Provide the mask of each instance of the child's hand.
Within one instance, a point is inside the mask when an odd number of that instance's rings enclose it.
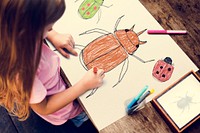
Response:
[[[72,53],[71,54],[76,56],[78,55],[76,51],[74,49],[74,45],[75,43],[73,37],[69,34],[59,34],[55,35],[54,41],[54,45],[59,52],[64,56],[68,58],[71,56],[68,54]],[[68,52],[66,52],[67,49]],[[66,50],[64,50],[65,48]]]
[[[61,34],[54,31],[50,31],[52,32],[48,33],[48,37],[55,47],[61,54],[67,58],[71,57],[70,56],[69,54],[75,55],[76,56],[78,55],[76,51],[74,49],[74,45],[75,43],[73,37],[69,34]]]
[[[88,70],[86,74],[84,76],[80,81],[86,90],[86,91],[92,89],[99,87],[103,84],[103,79],[105,76],[103,69],[98,69],[97,67],[97,71],[96,74],[93,70],[93,68],[89,70]]]

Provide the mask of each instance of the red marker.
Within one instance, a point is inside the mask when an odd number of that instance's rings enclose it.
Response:
[[[93,67],[93,72],[96,73],[97,73],[97,67]]]

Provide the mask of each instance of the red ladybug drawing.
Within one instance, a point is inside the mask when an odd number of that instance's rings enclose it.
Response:
[[[169,57],[167,57],[163,60],[158,60],[154,66],[152,74],[155,78],[162,82],[164,82],[170,79],[171,76],[173,72],[174,68],[172,65],[172,59]]]
[[[134,26],[133,24],[132,28],[128,29],[117,30],[117,27],[121,19],[124,15],[123,15],[116,21],[114,34],[102,29],[97,28],[89,30],[85,32],[80,34],[80,35],[92,33],[97,33],[104,34],[91,42],[81,51],[80,56],[80,60],[83,66],[86,70],[90,69],[95,66],[99,68],[104,69],[105,73],[113,69],[123,62],[122,68],[119,76],[118,81],[113,87],[117,85],[123,78],[128,69],[128,63],[129,63],[128,59],[129,55],[133,56],[139,60],[144,63],[149,62],[155,60],[151,60],[145,61],[133,54],[139,47],[139,45],[145,44],[147,42],[145,41],[140,41],[138,37],[138,36],[142,34],[146,29],[136,33],[133,30]]]

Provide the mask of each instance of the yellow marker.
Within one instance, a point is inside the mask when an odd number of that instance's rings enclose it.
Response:
[[[154,91],[156,90],[152,89],[150,90],[150,94],[154,93]]]
[[[152,89],[148,91],[143,95],[142,95],[138,101],[137,100],[137,104],[141,103],[146,97],[153,93],[154,93],[154,91],[156,90]]]

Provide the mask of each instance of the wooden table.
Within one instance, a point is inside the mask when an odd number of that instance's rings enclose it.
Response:
[[[169,30],[187,30],[188,34],[183,36],[181,35],[171,35],[172,38],[197,66],[200,69],[200,0],[177,0],[179,1],[173,0],[139,0],[154,17],[163,28]],[[136,114],[132,116],[125,116],[119,120],[100,131],[100,133],[157,133],[170,133],[172,132],[166,123],[156,111],[149,102],[145,107]],[[200,119],[190,127],[183,132],[196,133],[200,133]],[[200,75],[200,71],[196,73]]]

